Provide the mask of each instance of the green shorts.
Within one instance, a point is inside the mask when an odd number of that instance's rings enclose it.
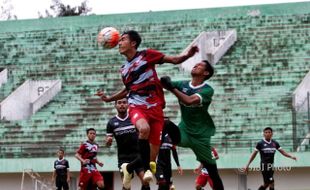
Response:
[[[180,127],[181,139],[180,143],[177,145],[181,147],[186,147],[192,149],[196,157],[196,158],[199,162],[201,161],[205,161],[210,164],[216,164],[215,158],[214,160],[212,157],[212,152],[210,143],[211,139],[210,137],[208,138],[205,137],[201,138],[194,137],[188,134],[187,133],[184,129],[185,128]]]

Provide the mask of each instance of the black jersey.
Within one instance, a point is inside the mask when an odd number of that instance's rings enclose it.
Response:
[[[127,117],[123,119],[117,116],[116,116],[109,120],[108,124],[107,125],[107,135],[109,136],[113,136],[116,140],[118,152],[118,159],[119,165],[126,162],[130,162],[135,158],[136,158],[139,153],[138,150],[138,134],[137,130],[133,124],[132,124],[128,115],[127,116]]]
[[[69,162],[65,159],[59,160],[59,159],[54,162],[54,167],[56,171],[57,176],[63,176],[67,175],[67,170],[69,167]]]
[[[274,157],[276,150],[282,149],[281,148],[278,142],[272,139],[269,142],[264,139],[262,139],[262,140],[258,142],[256,146],[256,150],[260,152],[261,159],[261,163],[268,163],[273,164],[274,162]]]

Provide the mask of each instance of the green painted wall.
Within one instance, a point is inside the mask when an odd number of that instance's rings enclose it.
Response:
[[[0,100],[2,100],[27,79],[39,80],[48,79],[61,79],[64,87],[57,97],[28,120],[16,122],[0,121],[0,158],[9,158],[54,157],[58,146],[64,146],[69,155],[73,154],[80,142],[86,138],[85,129],[92,126],[98,129],[98,142],[103,142],[106,124],[109,118],[114,116],[113,103],[103,104],[93,94],[101,87],[109,94],[119,90],[122,85],[118,71],[124,58],[118,54],[117,49],[105,50],[96,45],[96,35],[102,27],[113,26],[120,30],[134,29],[140,32],[144,40],[141,49],[150,47],[171,55],[178,54],[202,31],[233,29],[237,30],[238,40],[215,67],[217,74],[209,81],[216,91],[210,110],[217,127],[217,132],[212,143],[222,152],[228,151],[232,155],[240,149],[248,154],[258,138],[261,138],[261,130],[268,125],[276,130],[274,136],[286,150],[292,150],[292,127],[291,94],[309,70],[310,46],[310,2],[286,4],[175,11],[61,18],[11,21],[0,22],[0,68],[7,68],[9,72],[8,82],[0,88]],[[182,73],[176,66],[165,64],[157,67],[160,76],[168,74],[175,80],[188,79],[188,73]],[[176,99],[168,93],[166,113],[177,123],[180,116]],[[109,155],[115,158],[115,148],[102,148],[103,155]],[[180,149],[181,154],[193,158],[190,152]]]

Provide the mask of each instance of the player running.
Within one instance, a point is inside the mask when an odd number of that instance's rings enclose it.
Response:
[[[264,184],[259,187],[259,190],[264,190],[268,188],[269,186],[269,190],[274,190],[274,177],[273,179],[274,169],[273,165],[274,163],[274,156],[277,150],[283,155],[294,160],[298,159],[294,156],[289,154],[281,148],[281,147],[278,142],[272,139],[273,133],[273,132],[272,128],[268,127],[266,127],[263,131],[264,139],[263,139],[257,143],[256,147],[251,155],[249,160],[247,164],[244,169],[245,172],[247,172],[249,167],[251,163],[255,158],[258,152],[260,153],[261,161],[260,165],[262,176],[263,176]]]
[[[88,139],[83,143],[81,145],[77,151],[75,155],[75,156],[81,163],[81,169],[80,174],[79,185],[81,190],[85,190],[90,186],[94,187],[96,190],[95,186],[96,186],[100,189],[104,189],[104,181],[102,176],[98,170],[97,171],[96,164],[98,164],[101,168],[104,164],[98,160],[96,156],[97,156],[99,146],[98,145],[95,141],[96,135],[96,131],[94,128],[90,128],[86,130],[87,136]]]

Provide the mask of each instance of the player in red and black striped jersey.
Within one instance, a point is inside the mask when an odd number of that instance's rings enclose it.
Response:
[[[121,74],[125,87],[120,91],[108,97],[102,91],[98,91],[96,95],[100,96],[102,101],[109,102],[114,101],[128,96],[129,108],[129,114],[132,122],[139,131],[139,146],[141,157],[143,161],[145,172],[144,180],[149,181],[153,178],[153,175],[156,171],[156,165],[155,161],[158,154],[160,143],[160,136],[164,123],[163,107],[165,106],[163,91],[155,68],[157,64],[169,63],[178,64],[193,56],[199,49],[195,46],[191,47],[187,54],[176,56],[168,56],[158,51],[152,49],[148,49],[140,51],[137,50],[142,40],[138,32],[131,30],[122,33],[119,43],[119,52],[127,58],[121,69]]]
[[[137,130],[131,121],[127,112],[128,108],[128,102],[126,98],[124,98],[119,100],[115,101],[115,107],[117,111],[117,115],[110,119],[107,125],[107,129],[106,144],[107,146],[111,146],[113,138],[114,137],[116,141],[117,145],[118,159],[118,166],[120,170],[124,185],[123,189],[130,189],[130,182],[133,176],[134,170],[139,177],[141,181],[142,185],[141,190],[150,190],[149,183],[143,181],[144,171],[139,151],[138,142],[138,134]],[[124,173],[122,168],[126,168],[125,171],[128,171],[131,176],[128,179],[124,178]]]
[[[103,178],[99,171],[97,170],[96,165],[97,164],[102,167],[103,163],[98,160],[97,157],[98,150],[99,146],[98,145],[95,141],[96,135],[96,131],[94,128],[90,128],[86,130],[87,134],[88,140],[81,144],[75,155],[75,156],[81,163],[81,167],[79,183],[81,190],[85,190],[90,186],[94,189],[96,189],[96,186],[101,189],[105,188],[104,187],[104,183]]]
[[[266,127],[263,131],[264,139],[258,142],[255,149],[250,157],[249,161],[248,162],[244,169],[247,173],[247,171],[251,163],[255,158],[258,152],[260,153],[261,159],[260,169],[263,176],[264,184],[258,188],[260,189],[258,190],[264,190],[268,188],[269,186],[269,190],[274,190],[274,177],[273,179],[274,169],[273,165],[274,163],[274,156],[277,150],[283,155],[294,160],[298,159],[294,156],[289,154],[281,148],[278,142],[272,139],[273,133],[273,132],[272,128],[268,127]]]

